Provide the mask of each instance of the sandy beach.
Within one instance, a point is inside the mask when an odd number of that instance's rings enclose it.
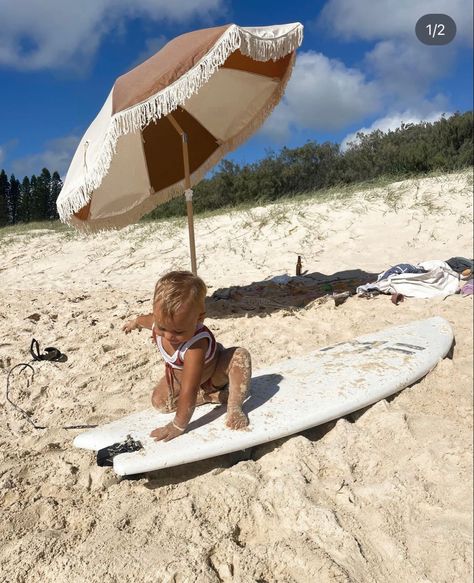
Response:
[[[256,448],[246,456],[230,455],[153,473],[135,480],[119,479],[110,468],[97,468],[93,453],[71,447],[78,430],[60,429],[67,424],[102,423],[148,407],[151,389],[161,375],[163,366],[145,331],[125,336],[121,329],[125,319],[150,310],[153,287],[159,276],[172,269],[189,269],[187,230],[185,219],[137,225],[92,236],[45,229],[13,232],[0,239],[0,509],[0,583],[296,582],[419,583],[470,582],[472,575],[472,444],[473,296],[407,300],[395,306],[386,294],[369,299],[353,296],[337,307],[329,296],[306,302],[280,302],[269,296],[245,303],[245,286],[287,274],[294,277],[298,254],[308,274],[320,274],[322,283],[380,273],[394,264],[472,256],[472,170],[460,173],[410,180],[349,194],[336,192],[322,202],[299,200],[195,219],[198,271],[212,293],[228,299],[209,300],[207,324],[225,346],[242,345],[251,351],[254,369],[327,345],[390,326],[438,315],[450,321],[457,339],[453,358],[444,360],[420,382],[362,412]],[[10,388],[15,399],[45,430],[34,429],[5,399],[7,372],[13,365],[30,360],[29,349],[33,336],[43,347],[56,346],[69,357],[66,363],[36,362],[34,381],[27,385],[28,375],[15,375]]]

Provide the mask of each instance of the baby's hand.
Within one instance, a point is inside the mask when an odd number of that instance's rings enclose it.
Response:
[[[150,436],[155,438],[155,441],[159,441],[162,440],[166,442],[171,440],[183,434],[185,429],[179,427],[173,422],[169,422],[166,426],[157,428],[150,433]]]
[[[141,328],[137,323],[136,318],[125,323],[122,329],[126,334],[128,334],[133,330],[137,329],[141,330]]]

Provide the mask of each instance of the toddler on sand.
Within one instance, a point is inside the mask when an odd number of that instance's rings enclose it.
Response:
[[[243,348],[237,347],[225,348],[216,341],[211,331],[204,325],[206,286],[202,279],[186,271],[173,271],[163,276],[156,284],[153,301],[153,313],[146,315],[141,315],[122,326],[126,334],[135,329],[147,328],[152,330],[152,336],[165,362],[165,373],[152,392],[152,405],[161,412],[177,411],[173,421],[152,431],[151,436],[158,440],[168,441],[183,434],[192,416],[195,406],[207,403],[227,403],[226,425],[232,429],[244,429],[248,424],[248,418],[242,410],[242,404],[248,393],[251,374],[251,361],[249,352]]]

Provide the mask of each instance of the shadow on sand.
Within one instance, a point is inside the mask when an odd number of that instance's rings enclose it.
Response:
[[[221,319],[244,317],[248,314],[268,314],[284,310],[288,310],[305,307],[315,300],[326,297],[334,297],[345,292],[349,295],[355,294],[357,287],[376,280],[378,274],[364,271],[360,269],[354,269],[337,272],[331,275],[315,272],[299,276],[277,276],[273,278],[256,282],[243,286],[233,286],[226,288],[218,288],[206,301],[206,309],[208,317]]]
[[[280,374],[273,373],[251,378],[251,384],[250,394],[243,406],[243,410],[247,415],[252,411],[256,409],[272,398],[279,390],[279,384],[283,378]],[[218,405],[212,410],[189,424],[187,432],[188,433],[215,420],[226,412],[226,405]]]

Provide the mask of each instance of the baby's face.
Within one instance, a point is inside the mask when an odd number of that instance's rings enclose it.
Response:
[[[164,338],[174,347],[176,347],[194,336],[198,322],[201,321],[204,315],[198,307],[194,306],[190,307],[185,305],[176,313],[172,319],[164,317],[160,309],[159,303],[154,307],[154,319],[156,334]]]

